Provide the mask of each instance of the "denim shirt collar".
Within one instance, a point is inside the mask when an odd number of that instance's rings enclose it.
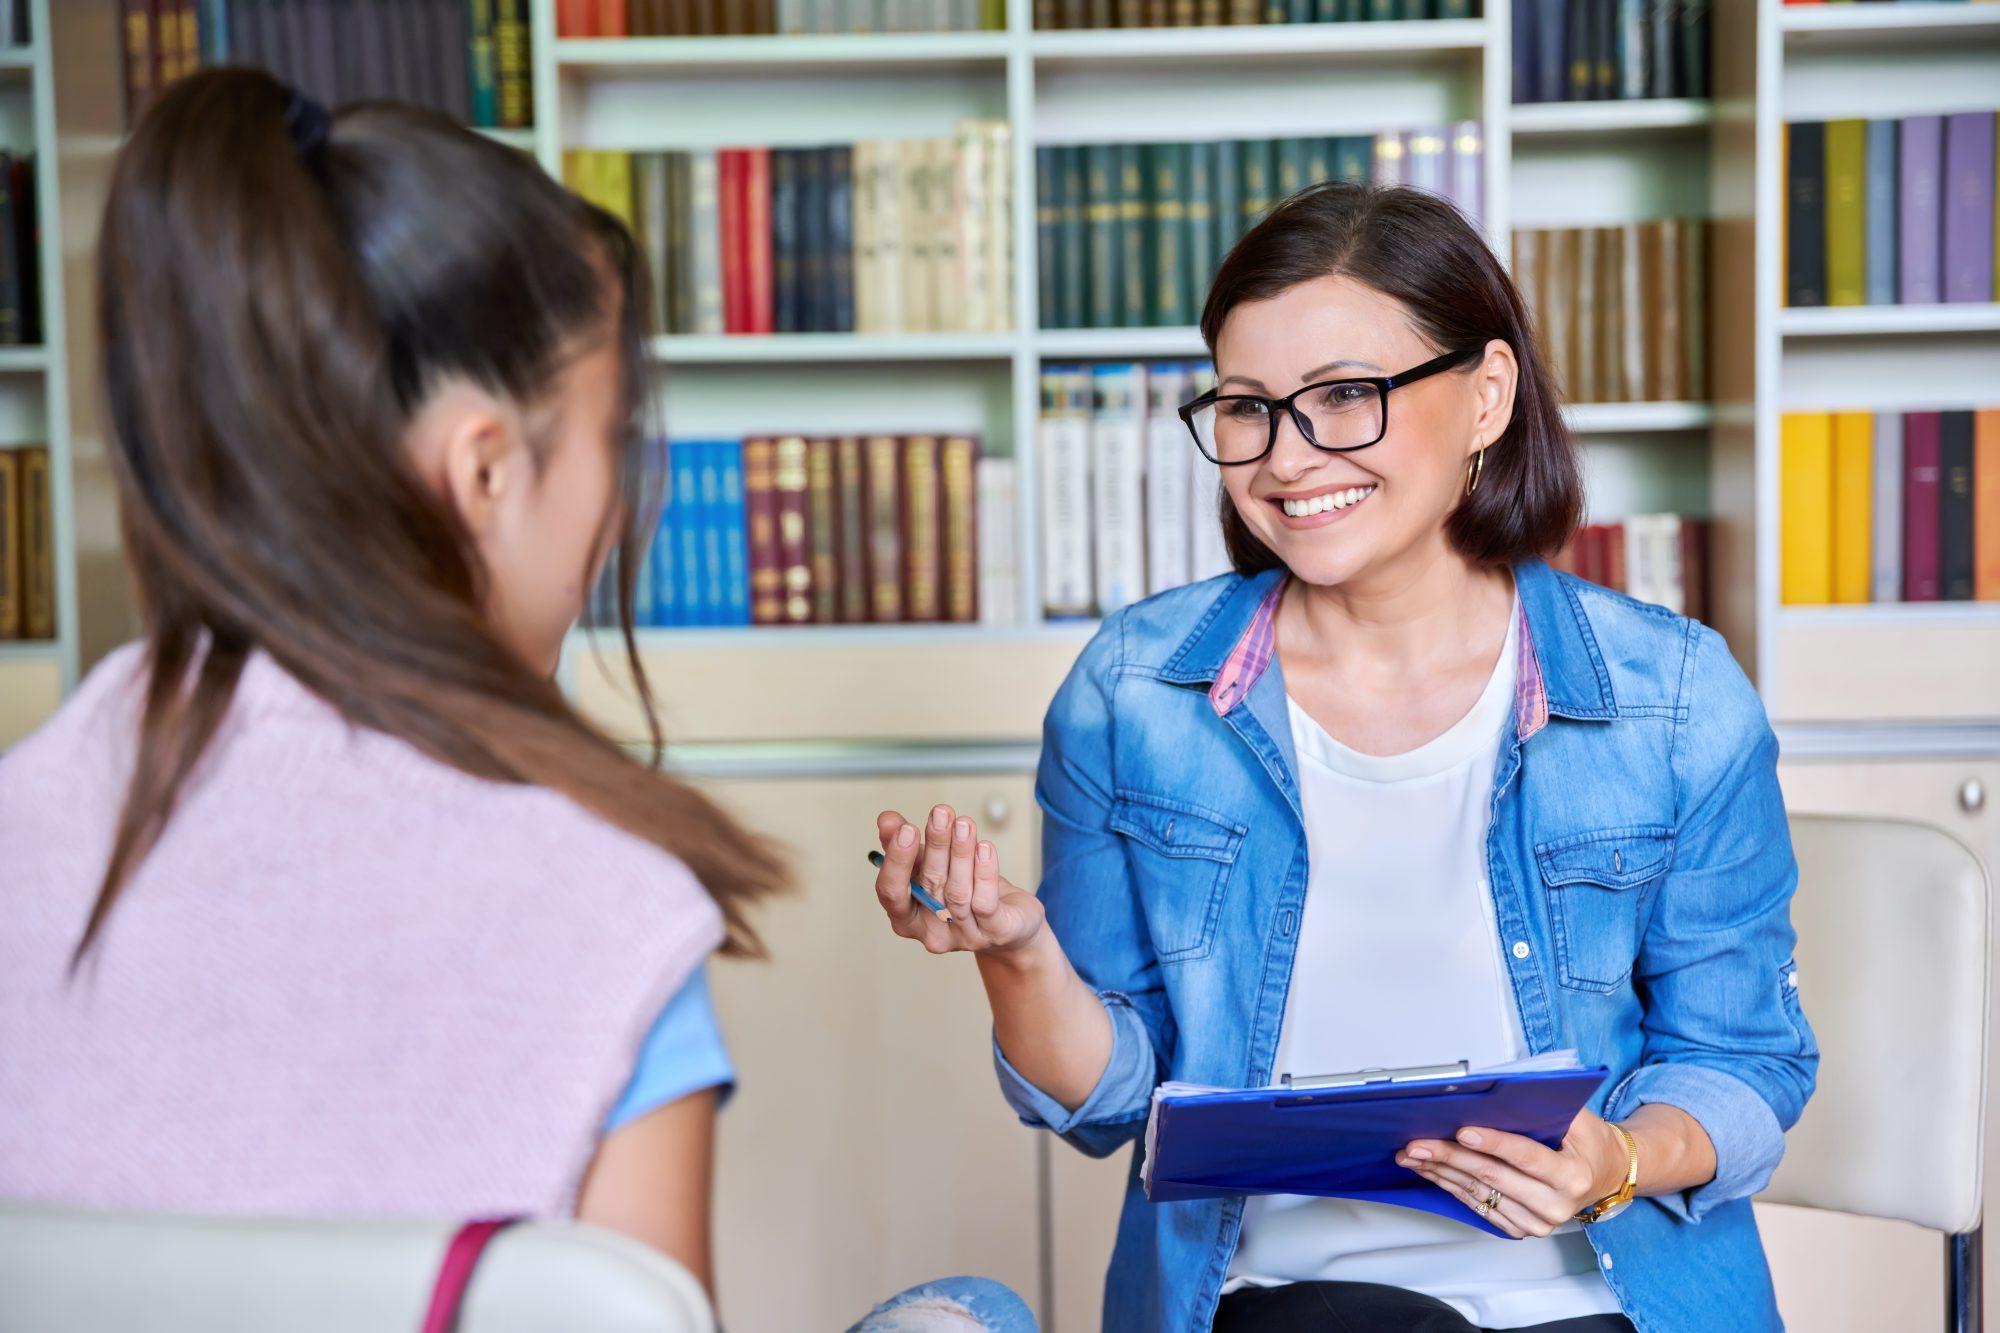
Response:
[[[1602,658],[1588,620],[1573,594],[1544,562],[1532,558],[1514,566],[1521,618],[1515,716],[1517,738],[1524,741],[1542,728],[1551,714],[1582,719],[1611,719],[1619,714]],[[1209,701],[1219,717],[1241,704],[1275,659],[1275,615],[1287,581],[1286,570],[1273,568],[1234,582],[1217,599],[1160,671],[1161,678],[1178,683],[1207,685]]]

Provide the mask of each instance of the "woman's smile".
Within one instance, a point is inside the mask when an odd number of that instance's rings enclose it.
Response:
[[[1268,497],[1269,502],[1277,509],[1285,526],[1294,529],[1307,529],[1325,526],[1339,520],[1374,493],[1377,483],[1342,487],[1324,487],[1302,493],[1288,493]]]

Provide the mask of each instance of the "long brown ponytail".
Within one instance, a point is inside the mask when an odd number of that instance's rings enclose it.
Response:
[[[501,645],[480,612],[483,568],[455,515],[424,489],[403,449],[405,423],[435,383],[459,375],[525,404],[539,400],[577,340],[608,330],[623,347],[628,415],[615,561],[623,642],[649,720],[653,714],[631,627],[633,569],[642,546],[644,286],[636,249],[621,223],[562,190],[524,156],[428,112],[382,104],[343,109],[322,142],[296,143],[286,117],[299,104],[263,73],[232,69],[188,76],[159,99],[120,156],[98,247],[99,314],[125,546],[139,591],[150,656],[137,756],[108,867],[75,956],[84,957],[128,877],[161,835],[182,786],[218,729],[247,656],[259,649],[354,723],[399,737],[446,764],[488,779],[545,786],[683,859],[722,908],[732,954],[759,952],[747,909],[787,879],[779,854],[695,789],[660,772],[657,722],[652,767],[636,761],[577,714],[555,684]]]

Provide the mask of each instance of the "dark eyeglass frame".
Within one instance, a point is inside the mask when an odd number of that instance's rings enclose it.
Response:
[[[1456,369],[1483,354],[1483,347],[1448,352],[1408,370],[1390,376],[1342,378],[1312,382],[1281,398],[1252,394],[1225,394],[1211,388],[1177,410],[1201,454],[1221,467],[1258,463],[1274,449],[1282,414],[1289,415],[1308,444],[1325,452],[1346,452],[1372,446],[1386,435],[1390,391],[1449,369]],[[1331,446],[1319,443],[1314,436],[1309,418],[1294,405],[1296,399],[1313,391],[1344,384],[1365,384],[1375,386],[1381,402],[1379,430],[1374,438],[1362,444]],[[1203,444],[1193,418],[1197,412],[1212,405],[1234,401],[1257,401],[1266,405],[1269,431],[1265,449],[1252,457],[1227,460],[1215,458]]]

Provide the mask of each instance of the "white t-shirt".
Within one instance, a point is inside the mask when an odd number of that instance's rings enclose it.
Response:
[[[1500,1062],[1528,1054],[1500,946],[1485,868],[1492,783],[1515,687],[1519,598],[1494,673],[1473,708],[1446,732],[1413,750],[1390,756],[1366,756],[1338,742],[1288,698],[1309,851],[1309,881],[1275,1071],[1300,1075],[1451,1061]],[[1483,1328],[1512,1328],[1620,1309],[1577,1222],[1567,1222],[1546,1238],[1506,1239],[1425,1211],[1372,1202],[1277,1195],[1250,1198],[1228,1287],[1312,1280],[1349,1280],[1388,1284],[1430,1294]]]

